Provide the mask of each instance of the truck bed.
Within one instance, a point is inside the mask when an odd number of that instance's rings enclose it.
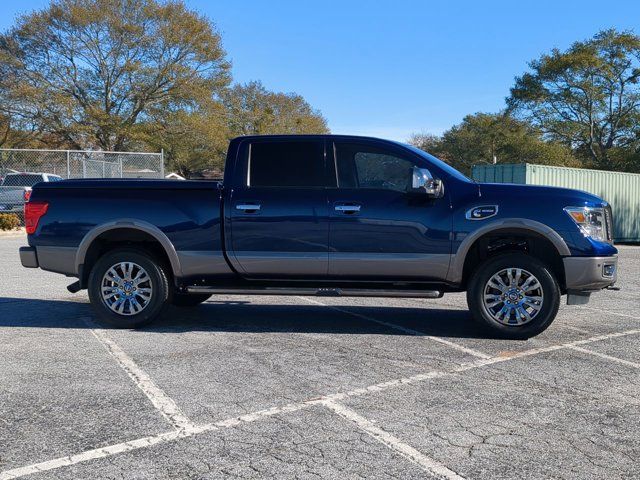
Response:
[[[33,190],[32,201],[48,201],[48,213],[41,218],[37,234],[29,236],[29,245],[36,248],[40,264],[43,268],[70,275],[80,275],[81,261],[87,255],[87,247],[103,229],[113,236],[113,227],[123,230],[134,227],[159,241],[175,255],[172,266],[176,275],[184,279],[199,274],[206,268],[210,272],[231,273],[223,256],[222,240],[220,182],[206,181],[156,180],[138,179],[97,179],[93,180],[69,180],[62,182],[38,184]]]

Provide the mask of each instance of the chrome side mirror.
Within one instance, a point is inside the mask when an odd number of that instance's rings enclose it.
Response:
[[[423,191],[431,198],[439,198],[443,196],[443,185],[440,179],[434,179],[428,169],[413,166],[412,185],[412,189]]]

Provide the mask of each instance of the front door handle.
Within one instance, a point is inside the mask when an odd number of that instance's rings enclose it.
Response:
[[[336,205],[335,207],[335,211],[347,214],[351,214],[360,212],[362,206],[358,205]]]
[[[253,212],[258,211],[262,208],[260,204],[237,204],[236,207],[237,210],[241,210],[247,212]]]

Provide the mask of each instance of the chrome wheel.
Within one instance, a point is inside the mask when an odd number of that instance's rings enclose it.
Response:
[[[153,295],[153,288],[150,277],[146,271],[140,265],[130,262],[122,262],[114,265],[106,271],[102,279],[101,288],[102,298],[107,307],[115,313],[128,316],[137,314],[143,311],[149,304]]]
[[[484,306],[493,319],[502,324],[512,326],[524,325],[532,321],[541,311],[544,299],[542,286],[538,279],[531,273],[523,269],[517,268],[508,268],[500,271],[491,277],[485,285],[483,292],[483,302]]]

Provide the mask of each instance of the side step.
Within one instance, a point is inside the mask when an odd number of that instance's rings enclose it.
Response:
[[[71,293],[75,293],[79,292],[82,288],[79,280],[67,286],[67,290]]]
[[[348,297],[385,297],[408,298],[442,298],[443,292],[435,290],[398,290],[368,289],[332,288],[288,288],[270,287],[243,289],[244,288],[221,288],[201,286],[191,286],[186,288],[188,293],[194,293],[225,295],[282,295],[291,296],[295,295],[302,296]]]

